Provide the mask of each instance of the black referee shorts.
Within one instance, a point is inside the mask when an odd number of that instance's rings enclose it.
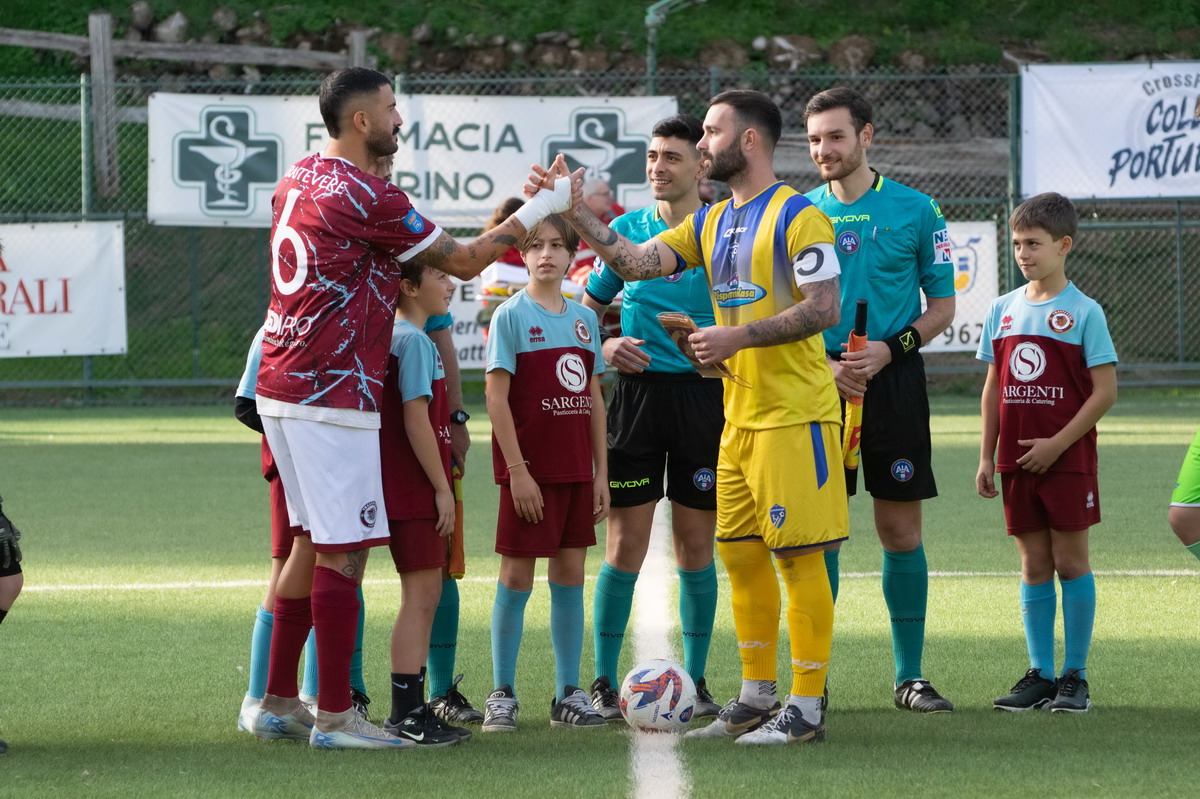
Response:
[[[917,501],[938,496],[931,464],[930,414],[923,360],[919,354],[888,365],[870,380],[864,396],[859,469],[846,471],[847,494],[852,496],[856,493],[858,472],[862,473],[866,490],[874,498],[892,501]]]
[[[663,476],[666,472],[666,497],[686,507],[701,510],[716,510],[716,470],[720,438],[724,423],[722,381],[693,374],[643,372],[636,374],[618,373],[607,413],[610,493],[612,507],[630,507],[656,501],[664,496]]]

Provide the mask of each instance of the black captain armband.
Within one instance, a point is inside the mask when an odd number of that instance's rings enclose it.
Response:
[[[923,342],[919,333],[913,326],[909,325],[893,335],[888,337],[883,340],[890,350],[893,363],[905,359],[917,354]]]

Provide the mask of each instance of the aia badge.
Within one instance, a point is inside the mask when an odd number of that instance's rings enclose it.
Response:
[[[911,461],[904,459],[898,459],[891,465],[891,473],[894,479],[900,482],[908,482],[914,475],[915,469]]]
[[[1002,333],[1012,329],[1013,316],[1007,314],[1001,318],[1001,326],[998,331]]]
[[[529,335],[529,343],[536,343],[545,342],[544,330],[540,327],[535,325],[530,327],[528,331]]]
[[[838,249],[844,253],[849,254],[855,253],[859,249],[860,243],[859,235],[851,231],[845,231],[838,236],[837,241]]]
[[[1047,320],[1050,328],[1056,334],[1064,334],[1074,327],[1075,321],[1072,315],[1066,310],[1059,309],[1051,312]]]
[[[252,109],[223,106],[206,108],[202,111],[198,130],[179,135],[173,143],[174,179],[180,185],[199,188],[201,210],[209,216],[242,217],[253,213],[256,193],[273,190],[283,173],[281,140],[275,135],[258,133],[255,114]]]
[[[574,332],[577,338],[581,343],[586,345],[591,343],[592,339],[591,335],[584,320],[582,319],[576,319],[574,326]]]
[[[777,529],[781,529],[782,526],[786,519],[786,508],[777,504],[772,506],[769,512],[769,518],[772,525]]]
[[[710,491],[715,485],[715,473],[710,468],[701,468],[694,473],[693,478],[693,482],[696,488],[701,491]]]

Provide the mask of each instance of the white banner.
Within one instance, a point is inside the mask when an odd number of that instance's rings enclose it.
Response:
[[[646,151],[653,123],[678,111],[675,97],[513,97],[402,95],[396,99],[403,122],[393,178],[423,214],[445,227],[482,227],[503,199],[520,195],[532,163],[547,163],[561,151],[571,168],[585,167],[588,176],[609,181],[616,201],[631,210],[653,201],[645,173]],[[193,95],[156,93],[149,100],[149,221],[164,225],[270,227],[270,196],[286,167],[325,146],[327,138],[315,97],[266,97]]]
[[[0,333],[0,357],[124,354],[127,348],[125,294],[123,224],[119,222],[82,222],[17,225],[0,225]]]
[[[1021,190],[1026,197],[1052,190],[1072,198],[1196,197],[1200,192],[1200,62],[1169,62],[1068,65],[1028,65],[1021,72],[1022,115]]]
[[[951,241],[951,258],[955,277],[956,297],[955,319],[947,330],[922,348],[922,353],[949,352],[976,352],[990,302],[997,297],[999,288],[998,265],[997,228],[995,222],[948,222],[947,227]]]

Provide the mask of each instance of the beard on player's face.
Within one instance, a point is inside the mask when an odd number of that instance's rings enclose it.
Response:
[[[367,136],[366,143],[368,154],[373,158],[381,158],[395,154],[398,150],[398,140],[399,126],[374,130]]]
[[[709,150],[710,165],[708,171],[708,179],[728,183],[730,179],[739,174],[747,168],[747,159],[737,143],[724,150]]]

